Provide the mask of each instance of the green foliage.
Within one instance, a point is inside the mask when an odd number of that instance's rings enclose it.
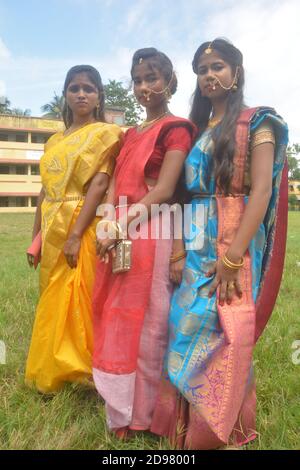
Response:
[[[63,119],[63,115],[62,115],[64,103],[64,99],[63,95],[57,95],[55,91],[52,99],[53,100],[48,103],[47,103],[41,107],[41,111],[46,114],[43,114],[43,118],[56,119]]]
[[[108,84],[104,86],[106,102],[106,105],[119,107],[125,111],[125,121],[126,125],[131,126],[135,125],[139,122],[142,109],[140,105],[136,101],[134,96],[130,90],[124,87],[121,82],[117,82],[116,80],[109,80]]]
[[[300,163],[299,158],[296,157],[300,154],[300,144],[297,144],[297,143],[292,145],[288,146],[287,151],[288,162],[289,174],[289,179],[292,180],[300,180]]]
[[[298,201],[298,200],[295,194],[290,194],[288,197],[288,201],[289,205],[293,206],[297,206],[299,204]]]
[[[30,116],[31,114],[31,110],[26,108],[27,109],[23,110],[20,108],[11,108],[11,103],[9,99],[5,97],[0,100],[0,114],[5,114],[19,116]]]

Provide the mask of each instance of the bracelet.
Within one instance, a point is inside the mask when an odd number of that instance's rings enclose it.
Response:
[[[227,267],[231,269],[237,270],[241,268],[244,264],[244,260],[243,256],[240,263],[234,263],[228,259],[226,255],[224,255],[222,259],[223,264]]]
[[[170,263],[173,263],[182,259],[186,257],[186,253],[187,252],[183,251],[181,252],[180,252],[174,255],[171,255],[170,259]]]

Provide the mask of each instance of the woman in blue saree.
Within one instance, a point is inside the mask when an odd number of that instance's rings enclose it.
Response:
[[[252,367],[252,356],[255,343],[265,326],[272,311],[279,288],[283,267],[287,220],[287,174],[285,152],[287,141],[287,128],[281,117],[270,107],[246,108],[243,101],[244,70],[242,53],[226,40],[218,39],[199,47],[194,57],[193,68],[198,78],[190,119],[200,128],[200,134],[185,163],[187,189],[190,195],[190,231],[184,238],[186,258],[181,285],[173,295],[169,324],[169,343],[165,374],[159,394],[153,431],[170,437],[177,447],[192,449],[212,449],[231,443],[241,445],[255,439],[255,384]]]

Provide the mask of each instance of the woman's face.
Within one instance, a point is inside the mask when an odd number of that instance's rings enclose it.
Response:
[[[139,64],[134,67],[132,79],[133,81],[133,87],[135,96],[138,101],[143,107],[150,108],[154,108],[159,105],[167,101],[165,93],[156,94],[151,91],[160,92],[165,89],[167,85],[166,81],[164,77],[158,69],[150,65],[147,59],[144,59],[141,64]]]
[[[202,95],[213,100],[227,96],[228,91],[223,89],[220,85],[220,83],[227,88],[231,86],[234,78],[234,74],[230,65],[222,59],[220,55],[214,50],[209,54],[203,53],[199,60],[197,72],[198,78],[198,85]]]
[[[89,78],[87,73],[83,72],[75,75],[69,84],[66,91],[66,100],[68,105],[74,114],[80,116],[85,116],[91,115],[99,103],[99,95],[97,87],[93,83]]]

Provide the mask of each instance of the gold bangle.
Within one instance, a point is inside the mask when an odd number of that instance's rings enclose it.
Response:
[[[231,269],[236,270],[240,269],[244,264],[244,260],[243,257],[241,263],[237,264],[236,263],[232,263],[226,256],[225,254],[222,259],[223,264],[227,267]]]
[[[240,268],[235,268],[228,264],[227,263],[224,258],[222,258],[222,262],[224,266],[230,269],[237,270]]]
[[[183,255],[186,256],[186,251],[184,250],[179,252],[178,252],[174,254],[174,253],[171,254],[171,258],[175,258],[175,257]]]
[[[184,251],[185,252],[181,252],[175,255],[171,255],[170,259],[170,263],[173,263],[182,259],[186,257],[186,252]]]
[[[244,259],[245,258],[241,257],[241,261],[239,263],[235,263],[228,259],[228,258],[225,253],[224,255],[224,259],[225,257],[226,262],[234,267],[239,268],[243,266],[244,264]]]

